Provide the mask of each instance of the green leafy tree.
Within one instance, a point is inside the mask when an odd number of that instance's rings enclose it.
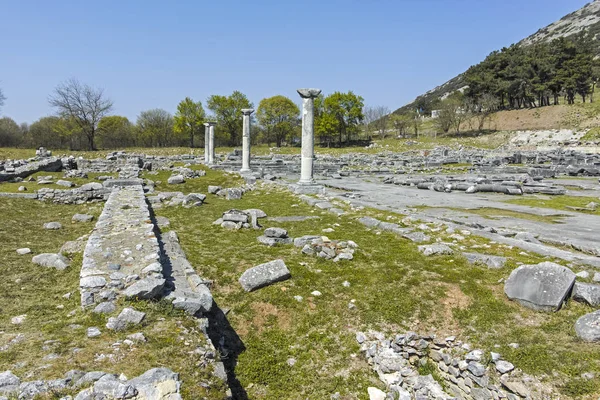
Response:
[[[337,124],[336,130],[340,147],[345,136],[347,144],[352,135],[358,132],[358,127],[364,117],[363,113],[364,103],[364,99],[350,91],[346,93],[335,92],[325,98],[323,102],[324,114],[334,118]]]
[[[411,116],[404,114],[392,114],[390,118],[391,123],[392,127],[396,130],[398,136],[405,137],[409,127],[411,126]]]
[[[242,109],[253,108],[253,105],[244,94],[238,91],[234,91],[230,96],[213,95],[208,98],[207,103],[207,108],[213,112],[217,121],[217,128],[223,131],[224,135],[228,138],[229,145],[234,146],[238,146],[241,142],[242,128],[243,124],[242,117]]]
[[[51,116],[41,118],[30,125],[29,129],[26,135],[26,147],[35,148],[42,146],[52,149],[55,148],[65,148],[69,145],[70,140],[61,135],[61,117]]]
[[[102,148],[113,148],[111,149],[135,146],[136,142],[135,132],[133,124],[125,116],[106,116],[99,121],[98,128],[99,140]]]
[[[0,118],[0,146],[5,147],[15,147],[22,143],[22,131],[18,124],[12,119],[8,117],[3,117],[5,118]]]
[[[329,148],[337,132],[338,128],[338,122],[332,114],[326,112],[324,102],[325,99],[322,93],[314,101],[314,129],[316,137],[318,137],[321,144],[326,143]]]
[[[257,112],[257,120],[264,130],[265,135],[269,143],[274,140],[277,147],[281,147],[283,141],[293,133],[295,128],[298,124],[300,111],[298,107],[293,101],[286,97],[281,95],[277,95],[272,97],[263,99],[259,104]]]
[[[194,148],[194,138],[196,134],[200,134],[204,129],[203,125],[205,118],[205,112],[201,102],[194,102],[191,98],[187,97],[178,104],[176,113],[174,119],[174,132],[189,138],[190,142],[190,147]]]
[[[173,144],[173,128],[174,124],[173,115],[162,109],[153,109],[141,112],[137,119],[136,128],[141,139],[146,145],[153,147],[165,147]]]

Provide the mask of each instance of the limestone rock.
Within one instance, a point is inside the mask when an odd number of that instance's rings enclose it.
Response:
[[[524,306],[539,311],[551,312],[559,310],[571,289],[575,281],[575,275],[570,269],[551,262],[544,262],[536,265],[524,265],[517,268],[511,273],[505,284],[505,292],[508,298],[517,301]]]
[[[277,260],[256,266],[245,271],[240,278],[239,281],[244,289],[249,292],[269,285],[281,281],[289,279],[291,275],[283,260]]]
[[[88,338],[92,338],[97,337],[101,335],[101,331],[96,327],[90,327],[89,329],[88,327],[86,334]]]
[[[136,282],[127,288],[123,293],[126,298],[151,299],[157,297],[162,291],[167,280],[160,278],[147,277]]]
[[[83,191],[88,191],[101,190],[103,189],[103,185],[97,182],[93,182],[89,183],[82,185],[80,189]]]
[[[486,266],[491,269],[498,269],[503,268],[507,260],[505,257],[488,255],[476,253],[463,253],[467,260],[470,264],[482,264]]]
[[[129,307],[122,310],[122,311],[116,318],[114,317],[109,318],[106,327],[111,330],[119,331],[124,330],[130,325],[137,325],[141,323],[144,319],[146,314],[142,312],[137,311]]]
[[[174,175],[170,177],[167,179],[168,184],[181,184],[185,182],[183,175]]]
[[[440,243],[429,245],[424,245],[418,246],[418,250],[426,256],[439,255],[446,255],[453,254],[453,250],[448,246]]]
[[[386,393],[377,388],[373,387],[368,387],[367,391],[369,396],[369,400],[386,400]]]
[[[48,222],[43,225],[44,229],[51,230],[58,230],[62,228],[62,224],[61,224],[58,222]]]
[[[32,262],[35,264],[46,267],[54,268],[58,270],[63,270],[70,266],[70,260],[65,257],[61,254],[47,253],[44,253],[37,255],[32,258]]]
[[[139,399],[148,399],[181,400],[182,398],[179,394],[180,387],[179,376],[178,374],[167,368],[154,368],[135,378],[128,381],[128,384],[136,388]]]
[[[411,232],[401,235],[405,238],[410,240],[415,243],[419,243],[426,242],[430,241],[431,239],[429,236],[422,232]]]
[[[581,317],[576,321],[575,326],[575,331],[578,337],[587,342],[596,342],[600,341],[600,310],[585,315]]]
[[[366,226],[366,227],[373,228],[377,227],[382,222],[372,217],[360,217],[358,221],[362,224]]]
[[[532,234],[528,232],[520,232],[515,235],[515,239],[537,244],[541,244],[541,242]]]
[[[75,214],[72,218],[72,222],[89,222],[93,221],[94,217],[93,215],[83,214]]]
[[[267,228],[264,233],[265,236],[269,238],[287,238],[288,236],[287,230],[283,229],[284,228],[270,227],[272,228]]]
[[[279,244],[283,245],[292,244],[293,240],[292,238],[281,238],[275,237],[259,236],[257,239],[259,243],[264,244],[268,246],[273,247]]]
[[[16,250],[17,254],[22,255],[30,254],[32,252],[30,248],[21,248]]]
[[[221,190],[222,189],[221,186],[208,185],[208,193],[211,194],[215,194]]]
[[[76,185],[73,182],[64,180],[58,180],[56,183],[57,185],[65,187],[72,187]]]
[[[587,304],[591,306],[596,307],[600,306],[600,285],[588,283],[575,282],[572,295],[573,300]]]
[[[9,394],[15,392],[19,389],[20,379],[8,370],[0,373],[0,394]]]

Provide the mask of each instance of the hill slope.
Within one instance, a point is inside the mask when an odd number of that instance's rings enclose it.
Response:
[[[520,41],[519,44],[528,45],[539,42],[550,41],[560,37],[567,37],[581,32],[586,30],[598,35],[600,34],[600,0],[595,0],[580,9],[569,14],[557,21],[539,30],[532,35]],[[429,101],[437,98],[441,98],[465,86],[463,73],[418,97],[412,102],[396,110],[394,113],[401,113],[415,108],[417,103],[421,100]]]

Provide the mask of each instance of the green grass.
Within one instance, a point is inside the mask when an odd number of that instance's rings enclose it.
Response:
[[[480,208],[447,208],[455,211],[472,214],[475,214],[487,219],[491,219],[495,220],[505,218],[515,218],[552,224],[557,224],[562,223],[561,219],[564,217],[559,214],[542,216],[540,215],[531,214],[524,212],[520,212],[490,207],[484,207]],[[534,202],[529,204],[521,204],[524,205],[536,206]],[[431,208],[429,207],[417,207],[420,209]],[[513,203],[517,205],[522,203]],[[506,201],[509,202],[513,201]]]
[[[341,204],[349,213],[341,217],[308,206],[287,191],[275,186],[264,186],[244,194],[243,200],[229,201],[210,194],[201,208],[161,207],[155,213],[169,218],[189,259],[200,275],[213,281],[212,292],[219,307],[230,309],[227,318],[246,346],[234,371],[251,399],[322,399],[338,391],[345,398],[367,399],[367,386],[383,387],[360,352],[354,336],[357,331],[380,330],[389,335],[408,330],[445,336],[452,335],[481,349],[500,352],[508,361],[558,387],[565,399],[600,391],[597,382],[583,382],[578,378],[582,372],[600,373],[600,348],[578,341],[572,328],[577,318],[592,309],[570,301],[563,310],[553,314],[536,313],[506,299],[502,281],[520,263],[536,263],[546,259],[471,235],[455,243],[466,250],[509,257],[506,268],[495,270],[469,265],[461,255],[423,257],[417,250],[417,245],[392,234],[367,229],[355,220],[360,214],[402,224],[403,215],[367,208],[358,213]],[[150,340],[116,361],[94,360],[97,354],[110,353],[111,344],[132,332],[110,333],[103,328],[107,318],[80,311],[77,291],[80,257],[65,272],[44,269],[31,264],[29,256],[18,256],[14,249],[28,245],[36,252],[57,250],[63,242],[89,232],[92,224],[70,224],[70,217],[78,211],[99,214],[101,205],[64,206],[0,198],[3,214],[0,218],[0,247],[6,272],[0,287],[3,298],[0,317],[1,345],[19,332],[26,334],[27,342],[0,353],[0,370],[11,369],[19,376],[38,370],[41,377],[60,377],[67,369],[104,370],[134,376],[153,366],[165,365],[182,374],[184,398],[219,398],[222,392],[216,383],[207,391],[198,385],[207,378],[207,370],[195,367],[196,362],[188,353],[203,342],[194,321],[173,310],[167,302],[135,302],[135,307],[148,313],[146,325],[141,329]],[[354,240],[360,246],[353,261],[336,263],[304,255],[294,246],[265,247],[255,240],[263,231],[245,230],[231,232],[211,224],[227,209],[261,208],[270,216],[311,215],[319,218],[301,222],[277,223],[261,220],[264,227],[281,226],[293,237],[319,233],[329,226],[336,231],[326,234],[329,238]],[[281,257],[290,270],[293,278],[248,294],[237,283],[242,272],[251,267]],[[167,185],[168,171],[146,177],[162,182],[156,190],[206,193],[207,185],[234,186],[242,184],[237,176],[207,169],[207,175],[179,185]],[[45,340],[58,340],[59,362],[42,361]],[[42,223],[52,220],[61,221],[66,229],[50,232],[41,230]],[[104,334],[93,341],[84,337],[87,326],[99,326]],[[454,241],[444,229],[426,232],[435,239]],[[27,322],[21,326],[10,325],[10,317],[27,313]],[[66,291],[75,293],[69,301],[61,297]],[[80,324],[85,328],[72,331],[70,324]],[[515,341],[521,345],[517,350],[507,346]],[[296,360],[294,367],[287,364],[289,357]],[[41,365],[50,363],[52,368],[39,370]],[[300,303],[293,298],[298,295],[304,297]],[[432,366],[423,366],[422,371],[429,372]],[[311,295],[317,289],[323,296]],[[83,349],[73,355],[73,348]],[[347,307],[353,299],[354,309]]]
[[[0,347],[20,334],[24,335],[24,341],[0,352],[0,370],[10,370],[23,380],[61,378],[67,370],[76,369],[86,371],[103,370],[132,378],[153,367],[166,366],[182,374],[184,399],[202,396],[211,399],[222,399],[223,384],[210,377],[210,370],[196,366],[200,359],[188,353],[198,347],[207,345],[194,320],[173,309],[168,302],[148,302],[130,303],[137,309],[148,313],[144,326],[117,333],[105,329],[107,317],[81,311],[79,296],[79,271],[81,267],[81,255],[75,256],[71,266],[62,272],[35,265],[31,262],[32,255],[19,256],[16,252],[17,247],[30,247],[35,254],[58,251],[64,242],[90,233],[95,223],[70,223],[74,213],[88,213],[99,216],[103,204],[79,205],[58,205],[36,201],[0,198],[0,248],[3,278],[0,287]],[[125,339],[127,335],[141,330],[148,339],[147,343],[136,345],[130,349],[123,344],[120,351],[114,349],[111,344]],[[86,327],[97,326],[103,332],[100,337],[91,339],[86,338]],[[43,222],[60,221],[64,229],[53,231],[42,229]],[[25,322],[21,325],[10,324],[11,317],[27,314]],[[46,360],[42,358],[52,353],[60,355],[56,360]],[[211,390],[199,386],[202,381],[211,382]],[[113,358],[98,359],[99,354],[109,355]],[[69,300],[63,297],[67,292],[72,294]],[[124,307],[126,302],[119,302],[118,307]]]
[[[581,140],[584,141],[599,141],[600,139],[600,128],[596,127],[591,129],[583,136]]]
[[[559,375],[563,394],[572,395],[567,385],[583,371],[600,371],[598,360],[600,350],[577,341],[572,327],[577,317],[590,310],[577,304],[570,304],[561,312],[547,315],[533,312],[505,299],[501,282],[518,263],[536,263],[546,259],[524,253],[520,250],[471,236],[459,243],[469,250],[510,257],[508,266],[500,271],[469,265],[460,255],[428,258],[418,253],[416,245],[391,234],[370,232],[355,220],[356,212],[339,218],[309,207],[281,189],[270,187],[246,193],[241,201],[229,201],[210,195],[203,207],[188,209],[167,207],[156,210],[157,214],[169,218],[190,260],[201,275],[214,281],[213,293],[219,305],[232,309],[227,316],[247,347],[239,358],[236,373],[251,398],[263,399],[286,398],[326,398],[337,390],[344,396],[365,398],[368,385],[381,386],[360,355],[354,339],[355,332],[376,329],[390,334],[411,329],[421,332],[437,332],[440,336],[453,334],[488,351],[496,351],[497,344],[506,358],[527,372],[550,376],[554,371]],[[317,215],[320,219],[278,224],[263,221],[264,227],[279,226],[286,228],[292,237],[319,233],[324,227],[334,227],[335,232],[326,234],[329,238],[354,240],[361,246],[352,262],[335,263],[303,255],[293,246],[265,247],[255,240],[261,232],[246,230],[231,232],[210,224],[229,208],[260,208],[270,216],[297,215]],[[244,293],[236,280],[248,268],[278,258],[284,259],[293,279],[250,293]],[[402,220],[402,215],[366,209],[360,213],[395,222]],[[202,186],[190,180],[180,188],[183,192],[201,190]],[[507,346],[513,342],[521,343],[518,352]],[[433,236],[451,240],[443,230]],[[287,365],[286,360],[293,357],[298,361],[293,367]],[[309,293],[316,289],[323,293],[317,298]],[[356,309],[348,309],[349,300],[355,300]],[[293,299],[297,294],[304,298],[301,303]],[[536,325],[524,325],[523,321],[536,321]],[[343,287],[341,283],[347,280],[351,287]],[[564,330],[558,335],[556,325]]]
[[[394,134],[384,139],[375,138],[372,142],[377,145],[369,149],[362,146],[335,148],[322,147],[317,144],[315,148],[316,155],[332,155],[336,156],[351,153],[377,154],[383,151],[396,152],[430,150],[438,146],[445,146],[455,148],[462,146],[490,149],[496,148],[506,143],[510,137],[511,132],[497,132],[475,136],[468,134],[452,134],[433,136],[431,132],[426,130],[418,137],[414,137],[397,139]],[[170,147],[166,148],[152,148],[137,147],[120,149],[130,153],[135,153],[151,155],[179,155],[188,154],[201,155],[205,152],[203,148]],[[279,148],[264,144],[252,145],[252,154],[258,156],[273,154],[292,155],[299,155],[301,148],[297,146],[287,146]],[[64,149],[51,149],[56,156],[67,154],[88,159],[103,158],[108,154],[115,151],[115,149],[105,149],[97,151],[72,151]],[[35,156],[35,149],[9,148],[0,148],[0,160],[9,159],[27,159]],[[242,147],[219,146],[215,150],[217,154],[230,154],[234,149]]]
[[[530,206],[554,209],[562,211],[574,211],[589,214],[600,215],[600,206],[595,211],[587,210],[574,210],[567,207],[585,208],[589,203],[594,202],[600,205],[600,199],[595,197],[574,196],[562,195],[554,196],[548,199],[540,199],[525,197],[506,201],[507,203]]]

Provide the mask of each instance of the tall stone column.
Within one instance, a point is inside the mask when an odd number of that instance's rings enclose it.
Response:
[[[251,122],[250,119],[251,114],[255,111],[252,109],[242,109],[243,116],[243,120],[242,151],[242,167],[240,171],[242,173],[246,173],[251,172],[250,165],[250,151],[251,147],[250,126]]]
[[[302,119],[302,135],[301,158],[301,176],[298,183],[302,185],[309,185],[313,183],[314,136],[314,99],[321,93],[321,89],[308,88],[306,89],[298,89],[297,91],[301,97],[303,102]]]
[[[215,147],[214,128],[217,122],[208,122],[209,126],[209,142],[208,161],[208,165],[214,165],[215,161]]]
[[[205,164],[208,164],[209,160],[209,127],[210,125],[207,121],[205,124],[204,122],[205,130],[205,147],[204,158]]]

